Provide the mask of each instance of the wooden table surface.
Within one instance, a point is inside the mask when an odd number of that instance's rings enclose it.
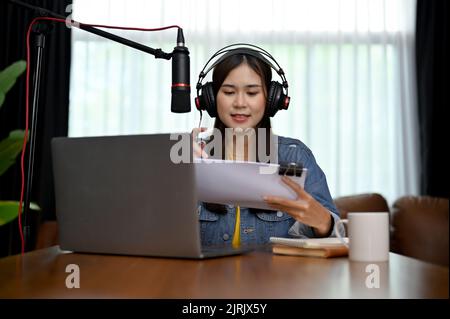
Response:
[[[319,258],[273,255],[269,250],[256,251],[243,255],[204,260],[194,260],[87,254],[81,254],[61,251],[58,246],[0,259],[0,298],[220,298],[406,298],[448,298],[448,268],[431,264],[396,254],[391,253],[389,262],[378,263],[380,288],[367,288],[366,283],[367,277],[374,274],[366,271],[367,263],[350,262],[347,258],[323,259]],[[67,288],[65,279],[73,273],[66,272],[66,267],[72,264],[78,265],[80,288]]]

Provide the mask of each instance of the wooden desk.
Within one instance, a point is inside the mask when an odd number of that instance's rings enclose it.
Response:
[[[380,288],[367,288],[365,282],[368,275],[365,263],[350,262],[347,258],[325,259],[274,255],[267,251],[256,251],[245,255],[198,261],[194,260],[79,254],[63,252],[56,246],[49,248],[0,259],[0,298],[259,298],[434,298],[448,298],[448,268],[425,263],[414,259],[391,253],[389,262],[376,264],[380,267]],[[65,284],[68,275],[65,271],[68,264],[78,264],[80,271],[80,288],[68,289]]]

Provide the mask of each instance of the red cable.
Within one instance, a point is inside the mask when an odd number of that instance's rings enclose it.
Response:
[[[21,217],[25,183],[24,162],[26,146],[28,138],[29,116],[29,93],[30,63],[30,42],[29,40],[32,28],[35,23],[40,20],[47,20],[66,23],[65,19],[54,18],[50,17],[38,17],[33,19],[28,28],[26,38],[26,50],[27,54],[26,71],[26,108],[25,131],[21,156],[21,191],[18,214],[19,231],[21,240],[21,253],[24,254],[25,250],[25,243],[23,234]],[[158,28],[153,28],[149,29],[147,28],[127,27],[104,25],[89,24],[78,22],[71,20],[71,25],[77,27],[84,25],[94,27],[125,30],[144,31],[159,31],[174,28],[181,29],[178,25],[174,25]]]
[[[177,25],[173,25],[159,28],[151,28],[149,29],[145,28],[129,27],[113,26],[107,25],[87,24],[79,22],[79,25],[82,26],[84,25],[93,27],[106,28],[115,29],[126,30],[145,31],[160,31],[172,28],[176,28],[180,29],[181,28]]]

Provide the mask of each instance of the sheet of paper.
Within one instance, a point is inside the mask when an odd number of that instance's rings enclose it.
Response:
[[[195,159],[195,170],[197,185],[198,198],[200,201],[214,203],[225,204],[251,208],[272,209],[263,201],[263,196],[267,195],[274,196],[279,196],[291,199],[296,199],[298,195],[283,182],[278,172],[280,165],[274,164],[208,159]],[[293,176],[288,176],[303,187],[306,179],[307,169],[304,168],[301,177]]]

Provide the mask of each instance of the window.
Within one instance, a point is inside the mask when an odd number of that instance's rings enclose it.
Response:
[[[176,24],[183,28],[191,59],[192,112],[188,114],[174,114],[170,112],[171,63],[80,30],[73,30],[73,43],[69,135],[74,136],[111,135],[189,131],[198,125],[199,115],[193,103],[198,73],[211,55],[219,49],[231,43],[243,42],[255,44],[269,51],[284,69],[290,86],[291,105],[289,111],[281,111],[271,120],[275,133],[300,139],[311,148],[319,164],[325,172],[333,196],[367,192],[379,192],[391,201],[401,195],[418,193],[418,157],[414,54],[415,0],[339,0],[301,1],[297,0],[213,1],[159,1],[128,0],[100,1],[74,0],[74,18],[80,22],[128,26],[155,27]],[[166,52],[171,52],[176,43],[176,29],[158,32],[110,31],[154,48],[161,48]],[[205,112],[202,126],[212,126],[213,122]],[[281,80],[274,73],[274,80]]]

